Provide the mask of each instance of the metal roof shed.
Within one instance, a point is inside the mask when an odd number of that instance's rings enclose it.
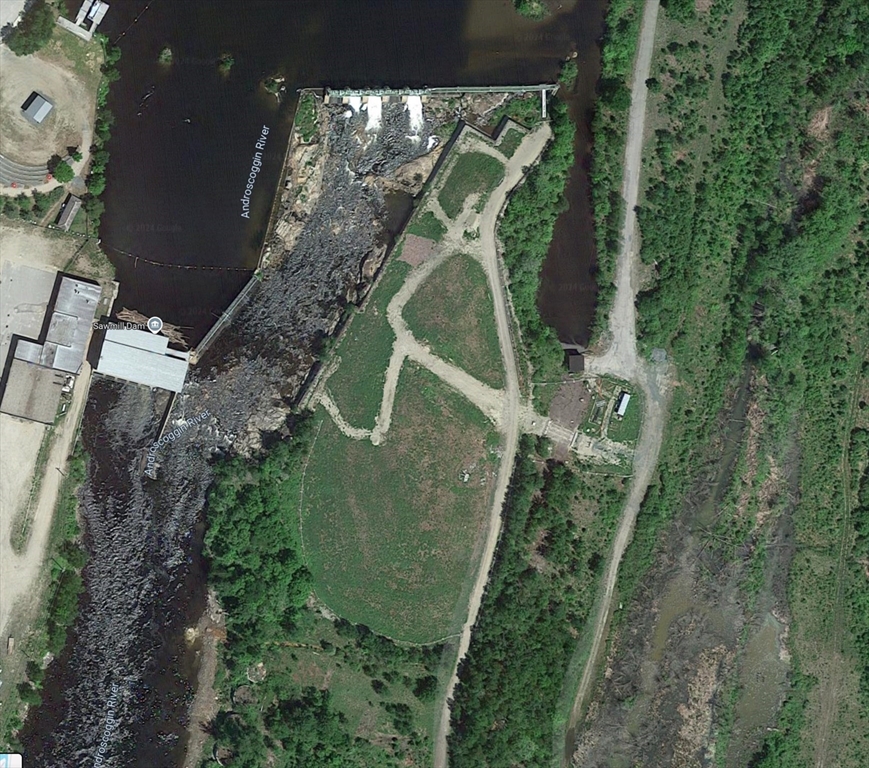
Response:
[[[30,95],[21,106],[21,108],[26,118],[31,122],[38,125],[44,121],[55,105],[44,96],[34,91]]]

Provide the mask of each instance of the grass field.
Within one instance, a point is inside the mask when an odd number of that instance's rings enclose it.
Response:
[[[519,130],[515,128],[508,128],[505,133],[497,147],[497,148],[505,157],[510,158],[515,152],[518,147],[521,143],[524,137],[523,133]]]
[[[406,230],[408,234],[414,234],[438,242],[441,240],[446,232],[446,227],[437,217],[432,211],[428,210],[423,213],[415,215]]]
[[[390,637],[411,642],[431,642],[459,630],[462,611],[455,611],[464,598],[475,549],[479,545],[497,465],[494,452],[499,439],[481,413],[427,371],[407,362],[399,380],[391,429],[381,447],[344,437],[322,411],[316,418],[322,422],[307,468],[301,514],[304,544],[317,595],[336,613]]]
[[[423,692],[418,684],[423,680],[431,681],[440,661],[442,646],[404,648],[357,630],[343,622],[334,622],[313,611],[306,611],[300,618],[286,645],[272,645],[264,659],[273,686],[279,690],[272,691],[268,685],[261,691],[260,700],[268,705],[274,695],[284,695],[287,688],[311,686],[329,690],[334,706],[346,719],[347,731],[374,744],[395,741],[393,748],[403,750],[421,761],[430,761],[431,738],[436,712],[435,698],[436,684]],[[384,705],[399,704],[408,707],[418,738],[411,740],[408,734],[398,731]]]
[[[490,155],[477,152],[467,152],[460,155],[455,161],[443,186],[438,194],[438,201],[449,218],[455,219],[461,212],[468,196],[476,193],[485,195],[498,185],[503,178],[504,170],[503,164]]]
[[[410,267],[407,263],[392,259],[386,265],[382,278],[376,286],[364,310],[358,312],[343,335],[336,349],[336,354],[342,359],[338,368],[328,381],[328,389],[345,419],[354,426],[362,428],[372,428],[380,406],[385,376],[395,337],[386,317],[386,310],[389,302],[402,285]]]
[[[416,292],[404,308],[403,315],[415,337],[429,344],[433,353],[451,362],[492,387],[499,388],[504,386],[503,365],[494,317],[493,303],[485,272],[476,260],[463,253],[451,257],[437,268]]]

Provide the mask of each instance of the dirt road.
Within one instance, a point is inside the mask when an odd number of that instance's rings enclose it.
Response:
[[[620,563],[632,535],[638,511],[657,462],[665,422],[668,386],[668,371],[666,363],[650,364],[637,355],[635,302],[638,253],[635,208],[638,196],[647,94],[646,81],[649,77],[659,1],[646,0],[634,70],[622,192],[627,211],[622,231],[622,247],[617,263],[616,294],[609,320],[609,347],[600,357],[586,356],[586,370],[595,374],[610,374],[633,382],[642,388],[645,395],[644,421],[634,458],[632,479],[627,501],[623,510],[608,564],[592,632],[590,651],[577,693],[568,727],[565,762],[569,759],[576,727],[582,708],[594,682],[596,665],[604,640]]]
[[[474,587],[470,597],[468,613],[461,634],[456,662],[447,689],[434,741],[434,768],[446,768],[451,698],[458,680],[458,667],[469,647],[471,631],[477,616],[489,574],[501,526],[501,514],[513,468],[520,430],[520,390],[512,337],[510,318],[506,304],[503,273],[499,268],[495,235],[497,220],[509,192],[521,180],[525,168],[535,162],[551,135],[548,124],[544,124],[525,139],[507,165],[504,179],[493,192],[481,216],[480,229],[482,252],[493,300],[499,341],[506,372],[506,390],[501,421],[504,437],[504,446],[490,514],[487,538]]]
[[[32,596],[34,585],[40,573],[62,478],[72,447],[89,389],[91,368],[85,363],[76,381],[71,405],[61,425],[49,455],[32,522],[32,528],[25,552],[20,555],[4,550],[4,556],[0,562],[0,581],[3,587],[3,596],[0,605],[0,636],[6,637],[7,623],[17,601]]]

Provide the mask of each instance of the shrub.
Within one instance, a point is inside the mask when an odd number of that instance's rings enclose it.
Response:
[[[43,0],[37,0],[24,13],[20,22],[11,32],[6,42],[9,48],[18,56],[29,55],[43,48],[51,38],[55,25],[55,11]]]
[[[75,174],[71,166],[65,161],[62,160],[57,163],[52,173],[54,178],[61,183],[68,183],[74,178]]]

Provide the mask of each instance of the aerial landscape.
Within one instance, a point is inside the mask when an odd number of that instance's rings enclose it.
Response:
[[[848,0],[0,0],[0,768],[866,768],[869,750],[869,3]]]

